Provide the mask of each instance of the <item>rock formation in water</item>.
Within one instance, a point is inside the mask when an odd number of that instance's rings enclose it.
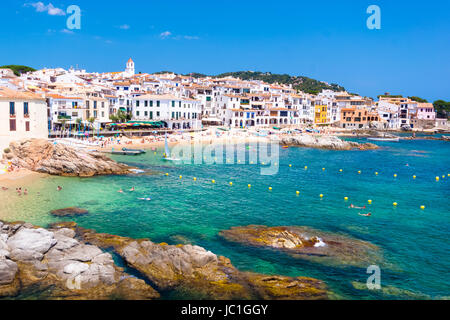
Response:
[[[54,210],[53,209],[50,213],[54,216],[63,217],[70,217],[84,215],[88,214],[88,210],[76,207],[70,207],[66,208]]]
[[[269,248],[286,253],[294,257],[324,264],[337,266],[341,265],[364,266],[368,267],[367,263],[374,264],[379,263],[382,259],[378,247],[367,242],[340,235],[328,233],[304,227],[291,227],[287,226],[273,227],[251,225],[242,227],[234,227],[228,230],[221,231],[220,236],[230,241],[242,244],[256,247]]]
[[[317,135],[292,135],[292,136],[281,137],[280,143],[284,145],[315,148],[335,150],[351,150],[355,149],[364,150],[378,149],[377,145],[370,143],[360,143],[349,141],[345,141],[335,136]]]
[[[0,221],[0,297],[15,297],[24,298],[31,297],[43,299],[153,299],[159,297],[159,293],[143,280],[131,276],[124,272],[122,268],[116,266],[110,253],[106,253],[97,246],[85,243],[76,239],[74,230],[68,228],[44,229],[23,222],[7,223]]]
[[[271,276],[240,271],[235,268],[227,258],[219,256],[198,246],[188,244],[169,245],[165,243],[154,243],[147,239],[139,240],[107,234],[96,233],[95,231],[81,228],[72,223],[59,223],[52,226],[56,228],[72,228],[81,240],[105,249],[111,249],[121,256],[128,266],[136,270],[148,280],[157,290],[178,292],[193,297],[213,299],[324,299],[328,297],[325,285],[322,281],[310,278],[300,277]]]
[[[55,144],[43,139],[29,139],[20,141],[11,142],[9,148],[6,149],[3,156],[6,160],[11,162],[16,166],[38,172],[54,175],[88,177],[97,175],[122,174],[127,174],[132,172],[130,167],[116,162],[102,154],[97,152],[89,152],[82,149],[78,149],[62,144]]]

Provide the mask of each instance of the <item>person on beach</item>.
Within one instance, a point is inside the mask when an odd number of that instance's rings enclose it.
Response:
[[[57,186],[57,191],[61,191],[62,189],[62,187],[61,186]]]
[[[24,191],[24,195],[28,195],[28,190],[26,188]]]
[[[9,189],[6,187],[2,187],[3,192],[4,191],[7,191]]]

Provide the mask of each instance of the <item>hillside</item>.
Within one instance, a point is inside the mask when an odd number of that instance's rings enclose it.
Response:
[[[270,84],[274,83],[285,84],[292,84],[293,88],[300,90],[307,93],[316,94],[322,91],[322,89],[329,89],[335,91],[345,91],[345,88],[336,84],[330,84],[303,76],[293,76],[286,74],[273,74],[269,72],[238,71],[236,72],[229,72],[220,74],[215,76],[210,76],[216,78],[229,77],[233,77],[238,78],[244,80],[260,80]],[[190,76],[197,77],[206,77],[207,75],[196,73],[191,73]]]
[[[36,71],[35,69],[27,66],[19,65],[7,65],[3,66],[0,66],[0,68],[5,69],[10,69],[13,71],[16,76],[20,76],[23,73],[31,72]]]

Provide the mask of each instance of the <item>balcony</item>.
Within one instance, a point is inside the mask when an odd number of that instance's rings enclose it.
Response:
[[[58,115],[58,120],[71,120],[72,118],[71,116],[63,115]]]

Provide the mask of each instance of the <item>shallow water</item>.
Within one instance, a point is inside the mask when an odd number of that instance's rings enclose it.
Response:
[[[116,160],[159,172],[155,175],[78,178],[49,177],[30,187],[30,195],[19,197],[12,191],[0,192],[0,220],[22,220],[44,226],[54,221],[73,220],[82,226],[109,233],[137,238],[149,237],[152,241],[172,244],[189,241],[230,259],[238,269],[264,273],[314,277],[325,281],[338,298],[363,299],[390,299],[420,297],[440,298],[450,295],[450,280],[447,274],[450,263],[450,221],[448,200],[450,195],[449,159],[450,153],[449,142],[418,140],[394,143],[380,142],[382,149],[370,151],[330,151],[300,148],[280,149],[279,170],[276,175],[266,176],[260,175],[260,165],[240,164],[227,165],[215,164],[208,165],[180,164],[161,161],[162,150],[135,157],[117,156]],[[229,243],[218,236],[219,230],[250,224],[307,226],[326,231],[340,233],[373,243],[381,248],[385,261],[381,268],[381,285],[390,289],[383,292],[356,289],[351,282],[365,283],[368,276],[365,268],[349,267],[332,267],[293,258],[282,253]],[[48,211],[76,205],[89,210],[89,215],[63,219],[50,216]],[[359,206],[368,205],[368,210],[348,209],[351,203]],[[359,216],[358,212],[372,212],[372,217]],[[136,198],[149,196],[152,201],[141,201]],[[56,192],[57,185],[64,186],[62,191]],[[439,183],[434,180],[436,176],[441,176]],[[240,148],[248,152],[247,148],[241,144]],[[137,191],[128,191],[134,185]],[[124,194],[117,192],[122,187]],[[419,208],[425,204],[425,211]]]

